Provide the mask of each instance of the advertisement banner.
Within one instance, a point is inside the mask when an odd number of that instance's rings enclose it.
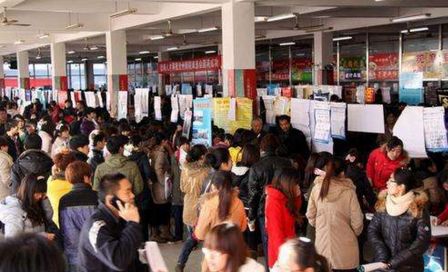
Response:
[[[369,55],[369,80],[396,80],[398,79],[399,69],[398,71],[399,62],[398,53],[380,53],[376,54]]]
[[[422,52],[412,52],[403,54],[402,67],[402,72],[423,72],[423,79],[437,79],[442,78],[442,64],[444,61],[444,53],[441,51],[426,51]]]
[[[417,105],[424,102],[424,98],[423,93],[424,95],[423,82],[423,72],[405,72],[400,74],[400,78],[399,101],[404,102],[411,105]]]
[[[213,70],[217,70],[221,69],[221,55],[216,55],[218,56],[213,56],[193,59],[189,60],[177,61],[163,61],[158,64],[158,73],[169,74],[169,73],[188,72],[200,71]]]
[[[201,144],[205,145],[207,147],[212,147],[212,128],[211,123],[212,119],[211,117],[212,113],[211,104],[211,100],[207,98],[193,99],[193,118],[192,123],[193,127],[192,136],[192,145]]]

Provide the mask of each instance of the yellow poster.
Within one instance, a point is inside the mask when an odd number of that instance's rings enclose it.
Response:
[[[239,128],[251,129],[251,125],[253,114],[253,102],[251,99],[242,97],[238,97],[237,99],[236,97],[236,121],[232,121],[230,125],[230,133],[233,133],[232,134]]]
[[[225,131],[229,131],[229,125],[228,113],[230,109],[230,97],[227,97],[223,98],[214,98],[213,101],[213,111],[214,125],[225,130]]]

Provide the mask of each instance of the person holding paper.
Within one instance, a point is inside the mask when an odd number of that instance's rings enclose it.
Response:
[[[428,201],[427,195],[423,192],[418,192],[414,191],[416,181],[412,172],[406,169],[397,169],[391,176],[387,183],[387,189],[379,194],[376,206],[376,212],[369,226],[368,233],[368,238],[375,254],[374,261],[383,263],[383,268],[398,271],[423,271],[424,268],[423,255],[429,247],[431,238],[430,217],[425,207]]]
[[[397,169],[406,165],[407,163],[406,157],[404,153],[402,140],[395,136],[393,136],[386,144],[372,151],[368,159],[366,171],[367,176],[369,180],[372,184],[373,188],[380,191],[386,188],[386,183],[392,173]]]

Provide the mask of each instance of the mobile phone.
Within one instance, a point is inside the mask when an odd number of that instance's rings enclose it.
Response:
[[[124,207],[125,205],[125,203],[120,199],[116,196],[114,196],[111,201],[112,206],[114,206],[118,211],[119,209],[117,202],[118,200]]]

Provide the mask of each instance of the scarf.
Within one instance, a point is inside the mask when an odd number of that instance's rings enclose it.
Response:
[[[389,215],[394,216],[398,216],[403,214],[408,210],[410,205],[414,200],[415,196],[413,191],[411,191],[403,195],[398,197],[388,194],[386,198],[386,210]]]

